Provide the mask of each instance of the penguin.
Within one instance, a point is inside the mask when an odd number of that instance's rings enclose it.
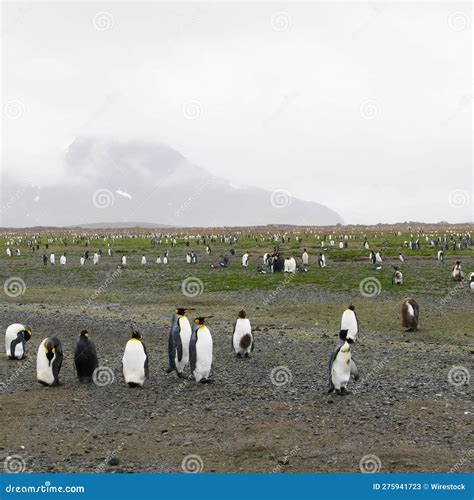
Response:
[[[55,265],[55,255],[56,254],[52,253],[50,255],[50,263],[51,265]]]
[[[32,338],[32,330],[29,326],[25,326],[21,324],[12,324],[6,329],[5,338],[5,351],[9,359],[14,360],[20,360],[25,358],[25,343]]]
[[[245,252],[242,257],[242,266],[247,267],[248,267],[249,263],[249,253],[247,252]]]
[[[175,371],[180,378],[184,377],[183,373],[184,369],[189,363],[189,347],[192,331],[191,326],[186,314],[195,309],[183,308],[176,308],[172,319],[168,342],[169,366],[167,373]]]
[[[121,264],[122,266],[126,266],[127,264],[127,259],[126,255],[122,255],[121,260]]]
[[[347,386],[350,380],[351,374],[355,381],[359,379],[357,368],[351,356],[351,345],[353,342],[353,338],[347,338],[348,330],[344,329],[339,334],[340,340],[333,352],[332,352],[329,363],[329,387],[328,394],[332,393],[335,389],[337,395],[346,395],[350,393],[347,390]]]
[[[129,341],[127,342],[122,360],[124,378],[129,387],[135,387],[142,386],[149,375],[149,367],[147,350],[144,344],[141,340],[141,334],[132,327],[132,335]]]
[[[98,366],[98,362],[95,344],[91,338],[90,340],[90,333],[86,330],[82,330],[76,345],[74,359],[75,366],[78,378],[80,382],[91,382],[94,371]]]
[[[249,319],[246,318],[246,311],[241,310],[235,323],[232,338],[232,347],[238,357],[243,356],[247,358],[250,357],[250,352],[252,352],[254,348],[254,341],[251,329],[251,325]]]
[[[469,287],[471,291],[474,291],[474,272],[471,272],[469,276]]]
[[[306,248],[305,248],[302,255],[302,262],[303,266],[307,266],[309,263],[309,256],[307,252]]]
[[[341,319],[341,323],[340,330],[347,330],[347,338],[349,338],[356,342],[358,337],[359,331],[358,319],[356,314],[354,305],[351,303],[348,307],[343,313]]]
[[[393,266],[394,270],[395,270],[392,277],[392,284],[400,285],[403,284],[403,275],[399,267]]]
[[[156,260],[157,265],[158,264],[161,264],[162,262],[161,256],[160,258],[159,256]]]
[[[65,266],[67,261],[66,256],[65,254],[62,254],[60,258],[60,265]]]
[[[80,258],[80,265],[83,266],[85,265],[85,259],[82,255]]]
[[[141,264],[144,265],[146,265],[147,262],[146,257],[147,256],[143,255],[141,260]]]
[[[441,262],[444,262],[444,252],[443,250],[439,250],[437,254],[437,260]]]
[[[199,317],[194,320],[193,329],[189,348],[189,352],[191,371],[191,379],[193,379],[197,382],[206,383],[210,383],[209,375],[211,370],[213,355],[213,343],[211,334],[205,323],[211,316],[206,317]]]
[[[59,378],[59,374],[63,359],[63,353],[62,346],[59,339],[56,337],[48,337],[42,341],[39,347],[37,357],[37,381],[41,384],[47,386],[56,386],[60,385]]]
[[[404,255],[403,257],[403,253],[402,255],[400,252],[399,257],[400,262],[402,262],[402,264],[405,260]]]
[[[464,277],[464,274],[461,267],[461,263],[460,261],[456,261],[455,267],[454,265],[451,275],[452,273],[452,279],[455,281],[462,281]]]
[[[419,305],[414,299],[408,298],[403,301],[401,308],[402,318],[402,326],[408,329],[405,331],[415,331],[418,329],[419,311]]]

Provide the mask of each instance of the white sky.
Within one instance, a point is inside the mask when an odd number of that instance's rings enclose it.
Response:
[[[124,139],[145,139],[169,144],[196,164],[239,185],[254,185],[270,189],[286,188],[293,196],[322,203],[339,212],[347,223],[371,223],[410,220],[464,222],[472,220],[472,12],[470,3],[354,3],[196,3],[135,2],[79,3],[13,3],[3,4],[2,62],[3,134],[2,169],[22,180],[41,184],[64,181],[62,161],[65,148],[79,135],[103,135]],[[103,31],[94,27],[94,17],[102,11],[113,17],[113,26]],[[196,119],[186,119],[182,103],[197,101],[201,113]],[[16,120],[5,114],[6,103],[20,101],[24,107]],[[448,204],[451,193],[462,189],[460,209]]]

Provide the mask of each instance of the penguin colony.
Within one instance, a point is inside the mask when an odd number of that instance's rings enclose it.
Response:
[[[173,313],[168,341],[168,364],[167,373],[175,373],[180,378],[186,378],[201,383],[210,383],[213,359],[213,341],[208,321],[213,316],[198,316],[191,323],[187,316],[194,309],[177,307]],[[339,341],[330,357],[329,366],[329,392],[344,395],[349,393],[347,388],[351,379],[358,380],[358,370],[352,355],[352,349],[359,336],[359,322],[352,302],[342,314],[339,335]],[[132,327],[130,337],[126,344],[122,359],[124,382],[131,387],[142,387],[149,376],[149,357],[140,332]],[[38,348],[37,361],[37,380],[41,385],[52,386],[61,384],[59,377],[64,355],[59,337],[53,336],[42,340]],[[87,330],[82,330],[79,335],[75,349],[74,362],[78,380],[84,383],[93,381],[99,365],[96,347]],[[301,256],[302,266],[297,263],[294,257],[281,254],[277,243],[273,249],[273,253],[264,253],[262,266],[257,267],[260,273],[273,272],[294,273],[304,271],[309,264],[309,255],[305,247]],[[248,358],[254,350],[255,341],[250,322],[243,309],[237,315],[231,339],[231,349],[237,357]],[[11,324],[5,332],[5,353],[10,360],[20,360],[25,358],[26,344],[32,337],[32,328],[21,324]],[[406,298],[401,305],[402,326],[409,332],[418,331],[419,305],[413,298]],[[382,269],[383,259],[380,251],[370,250],[369,258],[374,270]],[[463,282],[465,276],[459,260],[451,271],[452,281]],[[399,266],[393,266],[392,284],[401,286],[404,282],[404,276]],[[242,267],[248,268],[252,257],[249,251],[244,251],[241,262]],[[192,250],[186,254],[186,264],[197,264],[197,254]],[[444,251],[450,248],[446,240],[436,256],[440,263],[444,263]],[[49,259],[45,252],[42,264],[55,266],[55,254],[50,252]],[[325,254],[321,252],[317,258],[318,267],[323,268],[327,266]],[[226,254],[219,262],[211,267],[227,267],[230,258]],[[411,250],[420,248],[419,240],[411,240],[404,245]],[[92,257],[93,265],[98,265],[103,251],[97,250]],[[156,258],[156,263],[168,264],[168,250],[163,257]],[[89,250],[79,259],[82,267],[89,259]],[[474,273],[469,273],[469,289],[474,291]],[[127,255],[121,255],[119,267],[127,267]],[[66,267],[67,262],[66,253],[62,253],[59,264]],[[224,242],[230,244],[236,243],[234,237],[226,237]],[[347,248],[347,239],[339,242],[339,249]],[[147,259],[143,253],[140,263],[147,266]],[[371,249],[367,240],[362,244],[365,250]],[[206,245],[206,255],[212,255],[211,247]],[[398,257],[401,264],[405,261],[405,257],[400,253]],[[330,237],[330,246],[335,247],[337,242]],[[6,255],[11,258],[13,253],[8,246]],[[439,248],[440,240],[429,247]],[[112,249],[108,248],[107,255],[112,257]],[[153,241],[154,245],[161,244],[161,240]],[[229,253],[234,256],[236,252],[232,248]],[[176,239],[172,239],[172,246],[176,246]],[[274,242],[278,243],[280,237],[275,237]],[[21,255],[18,248],[14,255]],[[321,241],[322,249],[326,245]],[[470,239],[466,244],[472,244]]]
[[[187,315],[195,309],[179,307],[175,309],[172,317],[168,340],[168,364],[167,373],[175,372],[178,377],[201,383],[210,383],[214,381],[210,378],[213,360],[213,339],[207,322],[212,316],[197,316],[191,325]],[[359,322],[352,302],[342,314],[340,326],[339,341],[330,357],[329,366],[329,393],[335,392],[339,396],[350,394],[347,387],[351,379],[358,380],[358,370],[352,355],[352,346],[359,338]],[[130,338],[126,343],[122,360],[124,382],[130,387],[142,387],[149,376],[149,357],[140,333],[132,325]],[[61,384],[59,377],[64,355],[61,343],[57,336],[44,338],[39,345],[37,356],[37,381],[44,386],[56,386]],[[74,363],[78,380],[82,383],[92,382],[99,366],[96,347],[87,330],[81,330],[76,344],[74,356]],[[249,358],[255,347],[255,341],[250,321],[245,311],[241,309],[235,322],[231,339],[231,350],[238,358]],[[7,329],[5,335],[5,351],[10,360],[20,360],[26,357],[26,344],[32,337],[32,328],[21,324],[12,324]],[[409,331],[418,330],[419,306],[415,300],[408,298],[403,301],[401,308],[403,326]],[[189,375],[184,374],[189,368]]]

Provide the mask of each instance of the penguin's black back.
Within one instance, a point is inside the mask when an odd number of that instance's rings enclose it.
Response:
[[[84,380],[91,379],[94,371],[98,365],[98,361],[94,342],[88,337],[81,336],[76,345],[75,355],[74,357],[75,365],[78,377],[81,381]]]

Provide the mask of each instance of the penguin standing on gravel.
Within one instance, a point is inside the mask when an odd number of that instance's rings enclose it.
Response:
[[[5,338],[5,351],[8,358],[12,360],[20,360],[26,357],[25,354],[26,351],[25,346],[26,342],[32,338],[32,330],[29,326],[25,326],[21,324],[12,324],[6,329]]]
[[[403,284],[403,275],[399,267],[395,266],[393,266],[394,270],[394,272],[392,276],[392,284],[400,285]]]
[[[471,272],[469,276],[469,287],[471,291],[474,291],[474,272]]]
[[[131,387],[143,386],[144,382],[149,375],[148,358],[146,348],[141,339],[141,334],[132,327],[132,336],[126,345],[122,361],[123,365],[123,371],[125,382]]]
[[[352,375],[355,381],[359,379],[357,368],[351,357],[351,345],[354,341],[347,336],[349,331],[345,330],[341,330],[339,335],[340,340],[330,357],[329,366],[329,387],[328,394],[332,393],[335,389],[337,395],[345,395],[350,393],[346,389]]]
[[[79,338],[76,344],[74,359],[75,366],[78,378],[80,382],[91,382],[94,372],[98,366],[98,361],[95,344],[91,338],[89,332],[86,330],[82,330],[79,336]]]
[[[343,313],[341,319],[341,323],[340,330],[347,330],[347,337],[355,341],[357,340],[359,332],[358,318],[355,312],[355,306],[351,303],[348,307]]]
[[[191,371],[192,376],[190,378],[195,380],[196,382],[207,383],[212,382],[209,378],[213,359],[213,340],[209,329],[205,323],[211,316],[206,317],[197,317],[194,321],[189,350]]]
[[[415,331],[418,329],[419,311],[419,305],[414,299],[408,298],[403,301],[401,308],[402,320],[402,326],[408,330],[405,331]]]
[[[59,378],[59,374],[63,359],[63,353],[62,346],[57,336],[43,339],[39,347],[37,357],[37,381],[41,384],[47,386],[56,386],[60,385]]]
[[[249,319],[246,318],[246,312],[243,310],[241,310],[238,315],[234,328],[232,339],[232,347],[238,357],[250,357],[250,353],[254,348],[254,341],[251,329],[251,325]]]
[[[454,265],[451,275],[452,273],[452,279],[455,281],[462,281],[464,277],[464,273],[462,270],[461,263],[460,261],[456,261],[455,267]]]
[[[192,331],[190,323],[186,315],[186,314],[195,309],[180,308],[176,308],[172,319],[168,342],[169,366],[166,373],[170,373],[175,370],[179,378],[182,378],[184,369],[189,364],[189,347]]]

